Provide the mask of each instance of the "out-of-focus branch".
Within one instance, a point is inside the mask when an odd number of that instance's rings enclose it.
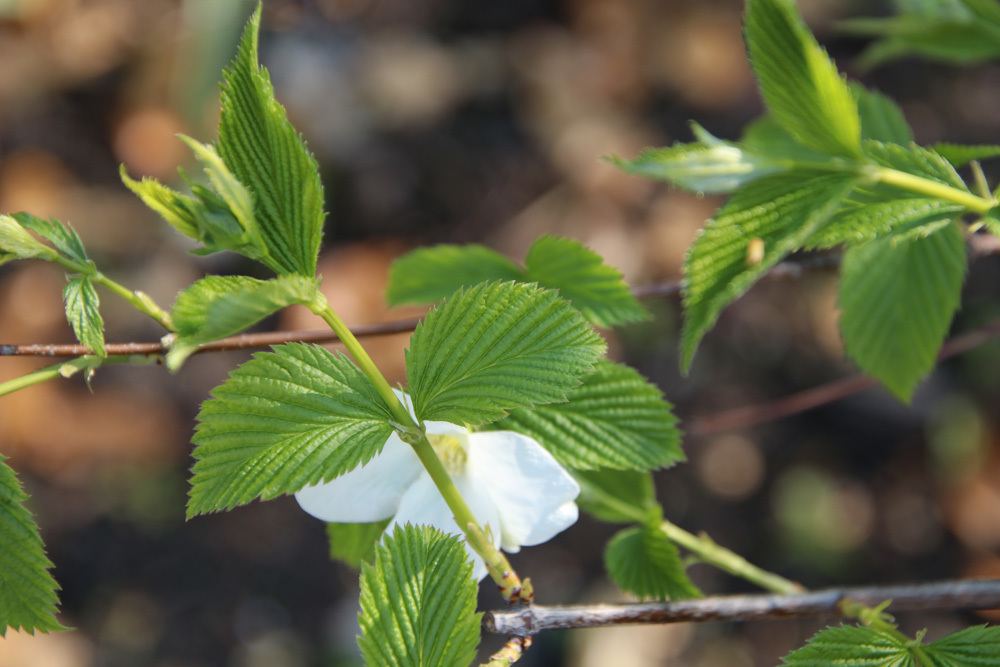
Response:
[[[516,636],[531,636],[547,629],[586,628],[625,624],[660,624],[681,622],[740,621],[814,616],[845,615],[845,603],[861,604],[869,608],[887,600],[892,600],[891,611],[1000,609],[1000,580],[965,580],[910,585],[846,588],[791,595],[749,595],[714,597],[663,603],[644,603],[619,605],[567,606],[562,607],[537,605],[513,611],[502,610],[486,612],[482,624],[488,632]]]

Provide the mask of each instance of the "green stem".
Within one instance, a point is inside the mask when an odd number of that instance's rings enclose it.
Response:
[[[706,534],[695,535],[664,519],[660,527],[671,540],[697,556],[700,560],[752,583],[766,590],[779,594],[795,594],[804,592],[805,588],[799,584],[774,573],[769,572],[754,565],[741,556],[719,545]]]
[[[103,365],[112,364],[126,364],[143,365],[155,363],[155,358],[141,355],[123,355],[107,357],[103,359],[96,356],[85,356],[51,365],[19,377],[0,383],[0,396],[4,396],[28,387],[33,386],[57,378],[69,378],[81,371],[95,369]]]
[[[871,167],[865,172],[878,181],[902,189],[947,201],[960,205],[971,211],[978,213],[986,213],[997,205],[997,201],[992,198],[977,196],[967,191],[925,178],[890,168],[882,167]]]
[[[332,309],[324,297],[318,293],[308,307],[327,323],[373,385],[396,421],[394,425],[400,437],[411,446],[451,511],[456,522],[474,551],[482,557],[491,576],[500,588],[505,599],[509,602],[521,600],[530,601],[532,592],[529,580],[521,581],[507,560],[480,525],[434,450],[423,428],[411,415],[362,345],[346,325]]]

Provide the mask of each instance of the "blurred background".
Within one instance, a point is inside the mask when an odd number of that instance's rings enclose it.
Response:
[[[677,278],[684,251],[717,203],[619,173],[598,158],[689,138],[686,122],[695,118],[718,137],[733,138],[761,109],[743,52],[739,0],[512,0],[484,3],[450,0],[266,0],[262,53],[278,93],[322,165],[329,214],[320,268],[332,305],[353,325],[412,315],[383,305],[386,270],[393,258],[418,244],[483,242],[519,260],[538,234],[557,233],[585,241],[637,285]],[[324,528],[287,498],[185,523],[183,513],[193,420],[200,402],[246,354],[195,356],[176,377],[156,367],[102,369],[91,392],[78,380],[40,385],[0,400],[0,448],[24,480],[62,587],[62,619],[73,633],[0,638],[0,667],[291,667],[356,665],[357,573],[329,561]],[[810,587],[1000,574],[1000,452],[998,410],[1000,346],[993,344],[943,364],[906,408],[879,389],[792,418],[749,429],[686,438],[689,463],[657,476],[668,517]],[[202,258],[119,184],[116,167],[169,180],[189,158],[174,133],[214,138],[217,80],[251,6],[240,0],[0,0],[0,211],[28,210],[75,224],[102,269],[168,305],[178,290],[205,273],[259,273],[261,268],[231,254]],[[843,357],[837,332],[835,272],[761,284],[725,314],[703,345],[690,379],[677,375],[677,300],[650,300],[655,320],[609,334],[613,354],[657,381],[687,424],[722,410],[774,398],[854,372]],[[921,143],[943,140],[995,143],[1000,135],[1000,64],[957,69],[909,59],[866,74],[851,65],[866,43],[833,32],[835,20],[889,11],[866,0],[799,0],[802,11],[844,70],[899,100]],[[825,623],[821,619],[750,624],[715,624],[548,633],[538,639],[523,665],[744,667],[773,664]],[[622,600],[603,574],[601,549],[615,528],[584,518],[557,540],[514,557],[515,566],[534,577],[544,603]],[[0,268],[0,342],[70,342],[61,307],[61,271],[43,263],[15,263]],[[1000,258],[974,264],[954,331],[969,329],[1000,314]],[[110,295],[102,300],[110,340],[155,340],[161,333]],[[942,613],[901,615],[905,631],[928,627],[932,638],[984,617]],[[378,363],[394,380],[402,380],[404,335],[370,341]],[[709,594],[748,591],[747,584],[697,565],[692,576]],[[261,328],[319,327],[305,311],[288,310]],[[45,362],[4,358],[0,381],[28,372]],[[483,586],[482,609],[501,604],[491,586]]]

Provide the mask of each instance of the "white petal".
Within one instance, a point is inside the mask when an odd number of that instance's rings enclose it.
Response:
[[[568,501],[559,507],[536,524],[521,545],[526,546],[532,546],[546,542],[556,535],[575,523],[578,519],[579,513],[576,503],[572,501]]]
[[[402,496],[420,473],[422,467],[413,450],[394,434],[388,440],[381,453],[366,464],[326,483],[304,488],[295,494],[296,499],[306,512],[324,521],[346,523],[379,521],[390,517],[396,512]]]
[[[502,548],[507,551],[515,551],[522,545],[536,544],[546,541],[572,524],[567,513],[558,514],[558,521],[549,520],[557,511],[579,495],[579,485],[558,463],[554,458],[533,439],[515,432],[498,431],[471,434],[467,475],[475,481],[475,485],[487,489],[499,512],[502,528]]]
[[[399,509],[385,533],[389,535],[396,525],[410,524],[415,525],[429,525],[450,534],[462,537],[462,533],[455,521],[450,510],[429,476],[425,472],[410,486],[399,503]],[[476,488],[463,476],[457,476],[454,482],[480,524],[490,527],[495,543],[499,545],[500,526],[498,514],[489,497]],[[477,581],[483,578],[487,573],[483,560],[465,543],[465,547],[474,564],[474,576]]]

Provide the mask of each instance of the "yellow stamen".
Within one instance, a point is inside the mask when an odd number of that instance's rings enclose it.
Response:
[[[446,470],[451,475],[455,475],[463,472],[467,461],[467,453],[463,444],[459,438],[453,435],[448,435],[428,434],[427,437]]]

